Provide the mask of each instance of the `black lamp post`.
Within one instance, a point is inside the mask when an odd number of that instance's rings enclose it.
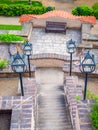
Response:
[[[13,71],[17,73],[19,73],[20,81],[21,87],[21,91],[23,97],[24,95],[23,85],[22,78],[22,73],[26,71],[26,56],[24,55],[19,54],[19,52],[16,53],[16,54],[11,57],[11,66]]]
[[[24,43],[23,50],[24,54],[27,55],[28,59],[29,72],[29,77],[31,77],[31,73],[30,64],[30,57],[32,49],[32,44],[28,42],[27,41],[25,45]]]
[[[95,57],[92,53],[91,55],[89,51],[84,55],[84,57],[80,59],[80,66],[79,67],[81,72],[85,74],[85,79],[84,92],[84,96],[83,100],[87,99],[86,98],[87,82],[88,78],[88,74],[93,72],[94,71],[96,67],[95,61]]]
[[[71,38],[71,40],[67,41],[66,46],[67,44],[67,51],[70,55],[70,75],[71,77],[72,67],[72,54],[76,51],[77,45],[76,47],[75,40],[74,42]]]

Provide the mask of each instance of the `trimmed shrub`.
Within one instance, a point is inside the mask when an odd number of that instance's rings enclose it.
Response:
[[[98,2],[96,3],[92,6],[93,10],[98,10]]]
[[[48,11],[53,10],[54,10],[54,7],[48,7],[48,8],[44,6],[39,7],[37,6],[34,7],[29,5],[18,4],[14,5],[16,4],[12,5],[2,4],[4,5],[0,5],[0,15],[9,16],[21,16],[23,14],[42,14]]]
[[[49,6],[46,8],[46,12],[51,11],[55,9],[55,7]]]
[[[20,41],[24,41],[25,43],[25,38],[23,38],[23,37],[12,34],[7,33],[5,34],[0,34],[0,41],[5,42],[9,42],[7,43],[11,42]]]
[[[72,10],[72,14],[74,15],[83,16],[89,16],[93,15],[93,9],[91,7],[87,6],[79,6],[77,7]]]
[[[0,4],[0,15],[4,15],[5,14],[8,7],[8,5],[6,4]]]
[[[39,7],[43,6],[42,2],[38,1],[32,1],[32,6],[39,6]]]
[[[98,18],[98,10],[94,10],[93,13],[96,18],[97,20]]]
[[[96,3],[92,6],[93,10],[94,17],[95,16],[98,20],[98,2]]]

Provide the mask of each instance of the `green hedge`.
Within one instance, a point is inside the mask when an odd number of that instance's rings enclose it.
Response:
[[[94,15],[98,20],[98,2],[96,3],[92,6],[94,14]]]
[[[5,34],[0,34],[0,41],[3,42],[7,42],[7,43],[11,42],[20,41],[24,41],[25,43],[25,38],[23,38],[23,37],[12,34],[7,33]]]
[[[72,10],[72,14],[74,15],[81,16],[89,16],[93,15],[93,9],[91,7],[87,6],[79,6],[77,7]]]
[[[86,6],[79,6],[72,9],[72,13],[73,15],[82,16],[95,16],[98,20],[98,2],[96,3],[91,7],[84,5]]]
[[[96,3],[92,6],[93,10],[98,10],[98,2]]]
[[[29,5],[25,5],[19,4],[14,5],[0,4],[0,15],[9,16],[19,16],[23,14],[42,14],[46,12],[47,12],[47,7],[44,6],[40,7],[34,7]],[[54,10],[54,7],[50,7],[53,8],[50,10]]]

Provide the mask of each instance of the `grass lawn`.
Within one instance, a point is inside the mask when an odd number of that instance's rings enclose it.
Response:
[[[20,25],[6,25],[0,24],[0,30],[21,30],[22,28],[22,26]]]

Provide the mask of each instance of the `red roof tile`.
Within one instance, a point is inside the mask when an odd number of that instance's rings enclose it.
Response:
[[[29,14],[25,15],[27,14],[21,16],[19,22],[23,22],[28,21],[35,19],[38,19],[52,17],[61,17],[70,19],[75,20],[75,19],[78,20],[88,23],[95,24],[96,22],[96,18],[93,16],[76,16],[68,12],[63,11],[59,10],[55,10],[53,11],[52,11],[45,13],[41,15],[27,15]]]

